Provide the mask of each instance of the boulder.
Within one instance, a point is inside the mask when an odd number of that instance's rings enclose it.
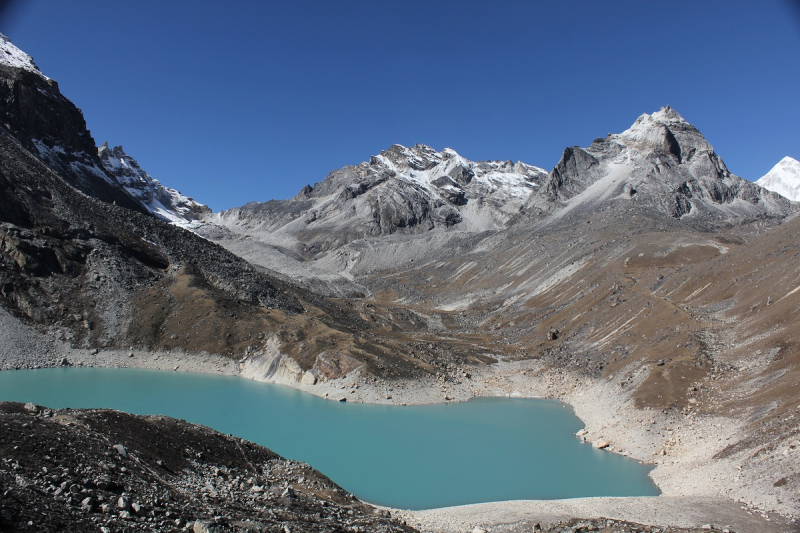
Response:
[[[301,382],[304,385],[315,385],[317,382],[317,377],[311,370],[304,372]]]

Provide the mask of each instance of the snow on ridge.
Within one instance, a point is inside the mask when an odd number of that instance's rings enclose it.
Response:
[[[520,162],[514,163],[510,161],[489,161],[473,162],[461,156],[452,148],[445,148],[440,152],[426,145],[418,144],[411,148],[397,144],[370,159],[369,167],[382,167],[395,173],[396,178],[411,182],[431,192],[438,190],[478,185],[491,194],[501,192],[511,198],[526,198],[547,174],[544,169]],[[469,182],[456,185],[454,176],[459,174],[459,167],[463,168],[463,173],[470,174]],[[447,183],[449,176],[451,183]]]
[[[159,218],[176,225],[191,230],[199,226],[198,215],[204,212],[210,212],[207,206],[203,205],[173,189],[162,185],[159,181],[148,174],[139,166],[136,160],[124,152],[122,146],[109,148],[108,143],[104,143],[98,150],[99,157],[107,173],[116,181],[116,185],[120,186],[150,212]]]
[[[0,65],[25,70],[33,73],[41,77],[45,80],[51,79],[43,74],[35,64],[32,57],[17,47],[4,35],[0,33]]]
[[[792,201],[800,201],[800,162],[791,157],[786,156],[766,174],[754,182],[764,188],[777,193]]]
[[[660,111],[649,114],[646,113],[639,116],[631,127],[616,136],[622,139],[637,141],[643,141],[653,143],[660,143],[668,126],[683,124],[688,124],[677,111],[668,106],[662,107]]]

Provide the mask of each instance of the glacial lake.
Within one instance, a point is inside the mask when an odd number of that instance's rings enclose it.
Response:
[[[111,408],[137,414],[162,414],[200,424],[259,443],[285,457],[308,463],[366,502],[400,508],[423,509],[482,502],[527,499],[552,499],[603,496],[658,496],[659,490],[648,476],[651,467],[621,456],[596,449],[574,437],[582,425],[569,406],[557,401],[503,398],[479,398],[467,402],[418,406],[389,406],[330,401],[286,387],[226,376],[133,369],[59,368],[0,372],[0,400],[30,402],[54,408]]]

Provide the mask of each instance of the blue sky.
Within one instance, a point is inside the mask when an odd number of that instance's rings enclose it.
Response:
[[[164,1],[23,0],[0,10],[0,31],[33,57],[42,72],[58,81],[62,92],[82,109],[97,143],[121,144],[152,176],[219,211],[253,201],[292,197],[304,184],[321,181],[329,171],[365,160],[393,144],[425,143],[439,150],[449,146],[471,160],[521,160],[550,170],[568,145],[586,146],[595,138],[626,129],[641,114],[669,104],[699,128],[734,173],[756,180],[787,154],[800,160],[800,8],[790,0],[645,2],[639,1],[414,1],[410,0],[249,2]]]

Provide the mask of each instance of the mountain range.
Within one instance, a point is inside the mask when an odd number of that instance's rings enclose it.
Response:
[[[628,130],[596,139],[587,147],[568,147],[551,171],[518,161],[469,161],[450,148],[392,146],[364,162],[337,170],[289,199],[253,203],[217,213],[150,177],[121,147],[97,146],[80,112],[22,51],[2,36],[0,43],[0,300],[4,332],[2,369],[61,365],[61,355],[43,358],[27,348],[33,338],[54,339],[87,365],[99,351],[111,353],[112,365],[129,364],[134,350],[199,359],[210,354],[227,358],[244,377],[287,384],[318,394],[340,396],[342,387],[367,401],[447,401],[479,395],[522,394],[560,398],[576,406],[591,435],[615,442],[610,448],[656,464],[653,477],[669,496],[718,498],[776,512],[788,520],[800,513],[797,408],[800,403],[800,335],[794,317],[800,305],[797,264],[800,204],[793,202],[800,180],[797,161],[788,157],[755,184],[733,174],[701,133],[670,107],[638,117]]]

